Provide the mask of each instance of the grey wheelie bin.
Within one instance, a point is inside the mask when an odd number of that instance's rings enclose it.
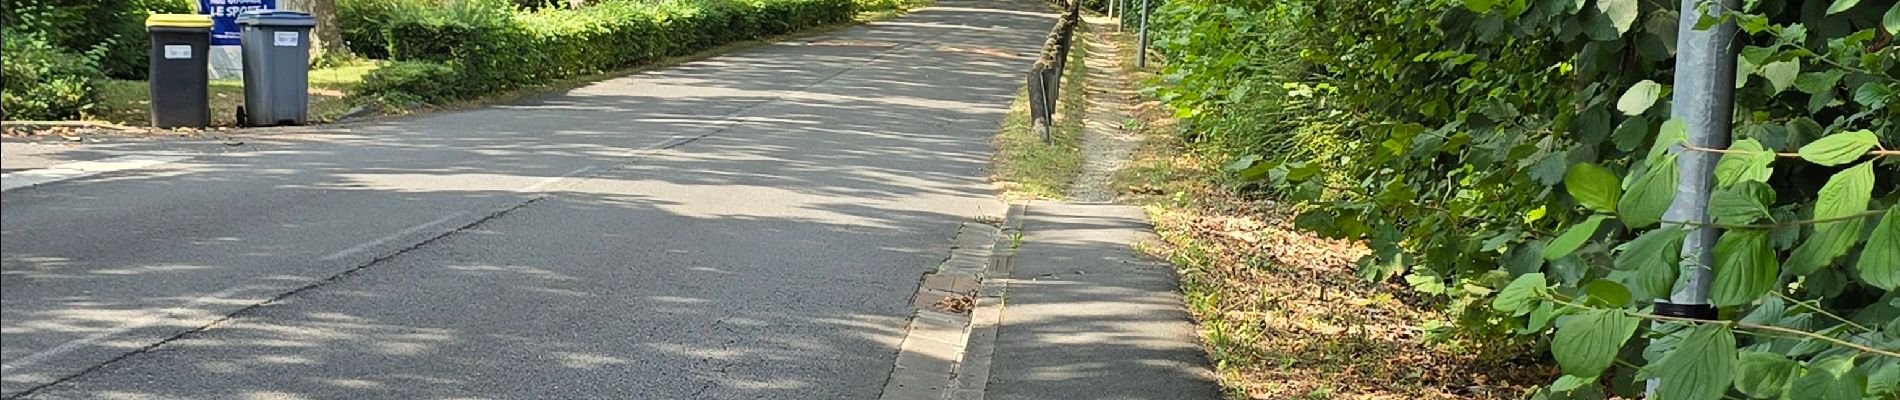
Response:
[[[280,10],[257,10],[241,14],[237,19],[241,31],[240,42],[243,65],[245,104],[238,112],[241,122],[248,126],[303,125],[307,119],[310,30],[315,26],[315,20],[306,13]]]
[[[212,24],[211,19],[205,16],[188,14],[154,14],[147,18],[146,25],[150,45],[149,56],[150,120],[154,128],[204,128],[209,124],[208,89],[208,53]]]

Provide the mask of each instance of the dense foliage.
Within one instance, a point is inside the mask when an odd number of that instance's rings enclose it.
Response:
[[[606,0],[587,7],[526,10],[498,0],[468,0],[441,4],[428,0],[340,0],[341,28],[354,52],[409,62],[378,70],[365,78],[364,94],[429,101],[469,97],[500,90],[650,62],[664,56],[681,55],[736,41],[786,33],[815,26],[846,21],[853,15],[853,0],[680,0],[676,1]]]
[[[5,39],[0,51],[0,83],[0,118],[11,120],[56,120],[76,117],[79,112],[93,107],[98,100],[92,83],[101,77],[96,65],[97,52],[73,53],[53,44],[38,32],[23,31],[0,27],[0,36]]]
[[[1374,253],[1360,261],[1361,276],[1377,280],[1401,278],[1462,316],[1445,333],[1470,337],[1518,336],[1544,342],[1567,374],[1537,395],[1553,397],[1601,397],[1604,389],[1626,396],[1642,391],[1641,378],[1664,377],[1659,398],[1884,398],[1900,393],[1900,216],[1889,212],[1900,200],[1900,154],[1886,150],[1900,145],[1900,51],[1892,36],[1900,27],[1900,7],[1889,1],[1823,0],[1750,0],[1738,11],[1703,2],[1716,17],[1692,18],[1700,27],[1726,22],[1740,25],[1734,143],[1730,149],[1689,148],[1670,112],[1676,38],[1682,11],[1672,2],[1625,0],[1411,0],[1392,2],[1269,0],[1156,2],[1154,44],[1167,61],[1154,94],[1175,108],[1200,148],[1229,155],[1240,189],[1257,190],[1306,206],[1297,225],[1328,236],[1363,239]],[[1709,224],[1662,220],[1676,184],[1675,159],[1684,151],[1723,152]],[[1651,305],[1679,287],[1682,267],[1713,270],[1712,301],[1722,312],[1716,322],[1673,321],[1655,314]],[[1678,257],[1686,224],[1723,228],[1711,266]]]
[[[146,60],[148,55],[143,22],[152,12],[169,13],[190,13],[189,0],[0,0],[0,25],[21,32],[36,32],[43,35],[47,41],[69,52],[85,53],[97,48],[99,67],[107,76],[129,79],[142,79],[147,72]]]

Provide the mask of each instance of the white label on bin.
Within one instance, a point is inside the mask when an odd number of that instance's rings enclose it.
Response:
[[[295,47],[299,45],[299,32],[293,31],[281,31],[277,32],[274,32],[274,45],[280,47]]]
[[[164,45],[164,59],[188,59],[192,57],[192,46],[188,45]]]

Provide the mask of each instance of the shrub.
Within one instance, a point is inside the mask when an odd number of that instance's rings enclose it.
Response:
[[[358,88],[359,93],[402,102],[433,102],[453,99],[462,95],[457,91],[461,88],[455,84],[458,72],[451,66],[435,62],[421,61],[403,61],[388,64],[378,68],[365,75],[361,84]]]
[[[403,61],[426,61],[453,71],[441,81],[453,90],[431,90],[427,95],[416,94],[432,101],[446,100],[440,96],[464,97],[654,61],[663,56],[682,55],[729,43],[849,20],[853,14],[854,0],[609,0],[581,8],[550,7],[529,11],[504,0],[464,0],[438,4],[428,0],[345,0],[339,3],[346,42],[363,54]],[[392,71],[384,88],[404,87],[396,77],[413,75],[424,69],[440,74],[436,67],[403,67],[414,71]]]
[[[0,25],[20,31],[43,32],[47,42],[71,52],[88,52],[95,48],[105,49],[98,57],[98,68],[109,76],[128,79],[143,79],[147,71],[147,46],[144,36],[143,20],[149,15],[148,4],[174,10],[175,6],[160,0],[131,1],[67,0],[0,0]]]
[[[75,54],[56,46],[41,33],[16,30],[10,27],[0,31],[0,38],[4,39],[4,57],[0,57],[0,112],[0,118],[20,120],[45,120],[74,118],[97,103],[93,82],[101,77],[97,67],[97,52],[86,54]]]

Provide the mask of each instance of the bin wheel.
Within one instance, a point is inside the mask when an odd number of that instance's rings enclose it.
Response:
[[[247,114],[245,108],[242,106],[236,106],[235,117],[236,125],[242,127],[247,127],[248,123]]]

